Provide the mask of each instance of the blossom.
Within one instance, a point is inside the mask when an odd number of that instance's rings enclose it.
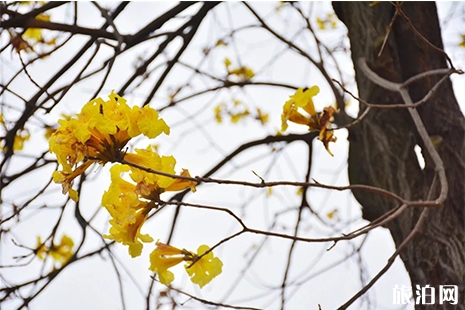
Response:
[[[143,246],[142,242],[146,243],[154,241],[148,234],[141,234],[140,231],[147,218],[149,213],[152,209],[157,208],[157,204],[160,200],[160,194],[166,191],[174,191],[183,190],[190,187],[194,192],[196,182],[182,179],[177,179],[148,172],[129,165],[124,165],[118,164],[111,167],[111,182],[108,191],[105,192],[102,198],[102,206],[106,208],[112,218],[110,221],[111,227],[109,233],[105,238],[112,239],[129,247],[128,252],[132,257],[136,257],[141,254]],[[146,149],[135,149],[135,153],[129,153],[125,155],[124,159],[128,162],[135,164],[142,167],[171,174],[175,173],[174,167],[177,160],[172,156],[159,156],[150,146]],[[187,169],[183,169],[180,176],[191,177]],[[128,173],[130,180],[126,180],[121,176]]]
[[[326,20],[324,20],[319,17],[316,18],[316,22],[318,26],[318,27],[320,30],[324,30],[326,28],[325,21]]]
[[[224,61],[225,66],[228,71],[229,66],[232,64],[229,58],[225,58]]]
[[[222,123],[222,112],[223,108],[225,105],[225,103],[221,103],[216,106],[215,105],[214,111],[215,119],[217,123]]]
[[[214,257],[214,253],[210,252],[203,256],[200,256],[207,252],[210,248],[206,245],[200,245],[197,251],[197,255],[193,255],[190,265],[186,264],[185,268],[190,277],[192,282],[199,285],[201,289],[207,284],[212,281],[212,279],[221,274],[222,270],[223,263],[218,257]],[[189,259],[186,260],[189,261]]]
[[[48,140],[50,139],[52,135],[56,130],[57,129],[50,126],[45,126],[45,130],[44,137]]]
[[[224,61],[225,66],[227,71],[228,71],[228,76],[236,76],[241,81],[247,81],[253,78],[255,75],[254,71],[249,67],[245,66],[241,66],[236,68],[231,68],[232,63],[229,58],[225,58]]]
[[[156,242],[157,247],[150,255],[150,265],[149,269],[158,274],[161,283],[166,284],[170,284],[174,279],[174,274],[170,271],[168,269],[175,266],[184,261],[186,262],[185,267],[186,272],[188,273],[192,282],[199,285],[202,288],[213,280],[217,276],[222,273],[223,262],[211,252],[204,254],[211,249],[205,244],[198,247],[197,254],[159,242]]]
[[[108,235],[104,235],[105,238],[114,240],[128,246],[128,251],[131,257],[136,257],[141,254],[143,247],[143,243],[151,242],[154,240],[147,234],[142,234],[141,229],[147,218],[148,214],[152,207],[148,202],[139,200],[136,191],[136,185],[126,181],[120,177],[120,174],[130,170],[128,166],[124,165],[115,165],[110,169],[112,181],[108,190],[104,194],[102,198],[102,204],[107,210],[112,218],[110,221],[111,226]]]
[[[326,214],[326,215],[328,219],[332,219],[336,217],[338,213],[339,212],[337,208],[335,209],[334,209]]]
[[[30,138],[30,134],[28,130],[26,129],[19,129],[16,134],[14,138],[13,146],[13,150],[15,151],[19,151],[23,149],[24,147],[25,142],[29,140]],[[1,146],[0,149],[3,149]]]
[[[257,114],[256,119],[260,121],[262,125],[264,125],[268,122],[269,118],[269,114],[267,113],[263,113],[260,108],[257,108],[256,110]]]
[[[250,68],[246,66],[242,66],[237,68],[229,70],[229,75],[234,75],[238,77],[243,81],[246,81],[252,79],[255,75],[254,71]]]
[[[182,250],[169,245],[158,242],[157,241],[155,250],[150,254],[150,265],[149,270],[153,271],[153,272],[158,274],[160,282],[164,284],[170,284],[174,279],[174,274],[170,271],[168,269],[184,261],[184,255],[191,255],[191,253],[185,250]]]
[[[337,20],[336,16],[332,13],[327,13],[325,18],[318,17],[316,18],[316,22],[320,30],[324,30],[327,29],[328,26],[332,28],[333,29],[335,29],[337,25]]]
[[[283,105],[283,112],[281,116],[282,124],[282,131],[285,131],[288,127],[287,121],[290,121],[298,124],[307,125],[310,131],[319,131],[319,139],[324,144],[325,148],[332,157],[333,155],[329,149],[329,142],[335,142],[336,138],[331,127],[331,123],[333,116],[337,111],[331,106],[325,107],[319,116],[316,112],[312,98],[318,94],[319,90],[318,86],[313,86],[305,91],[301,88],[299,88],[294,95],[291,95],[289,100]],[[302,114],[298,109],[302,109],[309,115],[307,116]]]
[[[142,242],[147,243],[153,241],[153,238],[147,234],[141,234],[140,230],[142,226],[145,222],[147,218],[148,214],[146,207],[141,210],[135,213],[133,217],[129,217],[123,221],[119,221],[114,218],[110,220],[111,227],[108,235],[104,235],[105,238],[114,240],[125,245],[128,245],[128,252],[133,258],[141,255],[142,250],[143,246]]]
[[[38,28],[29,28],[23,33],[23,37],[26,39],[30,39],[32,41],[39,42],[44,41],[42,31],[42,29]],[[35,18],[36,20],[50,22],[50,16],[44,13],[40,13],[42,14],[38,14]]]
[[[177,191],[189,188],[194,192],[196,191],[195,186],[197,182],[180,178],[174,178],[150,172],[131,166],[129,169],[131,170],[130,176],[132,180],[137,183],[137,189],[139,194],[144,198],[158,201],[160,193],[168,191]],[[152,150],[151,145],[146,149],[135,149],[135,153],[129,153],[124,156],[124,159],[128,162],[152,170],[174,175],[175,171],[176,159],[172,156],[161,156]],[[191,178],[189,171],[186,169],[182,169],[181,176]]]
[[[7,29],[8,33],[10,36],[10,42],[13,50],[15,50],[19,53],[20,51],[24,51],[27,53],[31,53],[36,52],[37,48],[38,47],[42,48],[48,46],[52,47],[56,46],[56,42],[57,36],[52,36],[50,31],[48,36],[44,36],[44,32],[42,28],[37,28],[29,27],[22,33],[18,33],[12,29]],[[32,11],[38,9],[46,3],[45,1],[18,1],[15,3],[22,7],[27,7],[28,10]],[[46,13],[39,13],[33,18],[37,21],[46,22],[50,22],[50,18],[51,16]]]
[[[273,195],[273,188],[271,187],[267,187],[266,197],[269,197]]]
[[[460,37],[461,35],[461,40],[462,40],[459,44],[459,46],[465,48],[465,34],[461,34]]]
[[[50,256],[54,260],[62,265],[64,265],[73,255],[73,251],[74,241],[68,235],[63,235],[60,244],[56,245],[52,243],[52,247],[46,247],[42,242],[39,235],[37,242],[36,255],[40,258],[38,259],[44,260],[46,254]]]
[[[141,108],[136,106],[131,108],[127,105],[126,100],[112,91],[109,96],[109,100],[105,101],[101,98],[97,98],[87,103],[75,117],[69,117],[58,121],[60,126],[51,136],[49,140],[50,151],[56,155],[58,162],[63,168],[54,173],[54,182],[62,184],[64,195],[70,191],[74,179],[86,171],[91,164],[97,162],[103,165],[108,162],[114,162],[120,160],[124,153],[123,149],[131,138],[141,135],[151,138],[155,138],[162,133],[169,134],[170,129],[163,119],[159,119],[157,111],[147,106]]]
[[[30,139],[30,134],[29,130],[22,128],[20,128],[16,133],[14,138],[13,147],[13,151],[19,151],[23,149],[24,145],[24,143]],[[2,114],[0,112],[0,123],[1,127],[0,128],[2,128],[7,131],[8,130],[6,124],[6,122]],[[6,145],[0,145],[0,150],[6,150]],[[3,139],[5,138],[0,138],[0,143]]]
[[[250,115],[250,112],[247,110],[244,111],[235,113],[232,113],[230,114],[231,118],[231,123],[237,123],[242,119],[247,116]]]
[[[256,113],[253,113],[249,108],[245,102],[235,99],[228,103],[222,102],[214,107],[214,113],[215,119],[218,123],[222,123],[224,116],[229,115],[231,123],[235,124],[249,117],[254,119],[258,121],[263,125],[267,123],[269,118],[269,114],[263,112],[260,108],[256,108]]]
[[[45,258],[45,256],[48,250],[44,243],[43,244],[40,236],[38,236],[37,239],[36,254],[39,259],[44,260]]]
[[[223,46],[227,46],[228,45],[227,42],[226,42],[222,39],[220,39],[216,42],[215,47]]]

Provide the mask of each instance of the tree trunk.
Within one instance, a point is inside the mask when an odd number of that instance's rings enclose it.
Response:
[[[459,285],[459,305],[452,306],[447,302],[443,305],[439,305],[437,294],[435,306],[416,305],[416,309],[465,309],[465,188],[465,121],[454,95],[449,78],[431,99],[417,109],[430,136],[436,143],[438,152],[443,160],[449,186],[448,198],[442,207],[431,209],[428,218],[421,231],[400,255],[408,272],[415,292],[415,285],[435,287],[437,293],[440,285]],[[356,64],[360,57],[366,58],[372,70],[382,77],[395,82],[402,82],[415,75],[432,69],[447,68],[446,58],[441,52],[428,45],[401,16],[397,16],[381,56],[378,55],[388,27],[395,13],[395,7],[386,1],[369,8],[369,2],[332,2],[336,13],[348,28],[352,54],[360,98],[371,103],[384,104],[395,104],[402,103],[400,96],[376,86],[360,70]],[[366,184],[383,188],[411,200],[426,200],[435,174],[433,163],[424,153],[426,164],[424,169],[420,168],[414,150],[415,145],[423,146],[407,109],[377,109],[371,111],[363,121],[349,130],[349,179],[352,184]],[[421,35],[439,49],[443,46],[435,2],[404,2],[401,9]],[[363,207],[363,217],[371,221],[397,206],[397,203],[363,191],[354,191],[354,195]],[[395,242],[398,247],[416,225],[421,209],[411,208],[387,225]],[[442,76],[435,75],[421,80],[408,87],[413,101],[420,100]],[[438,192],[433,192],[433,199],[437,198]],[[361,103],[361,112],[365,109]]]

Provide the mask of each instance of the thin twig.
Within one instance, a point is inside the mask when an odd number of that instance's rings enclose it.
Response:
[[[388,271],[394,262],[396,258],[405,247],[410,243],[420,230],[424,223],[427,217],[429,209],[425,208],[422,212],[419,219],[414,228],[407,237],[397,249],[391,256],[388,261],[388,262],[382,270],[366,285],[356,294],[349,300],[344,304],[336,310],[341,310],[346,309],[361,296],[367,292],[378,280],[382,275]]]
[[[234,309],[253,310],[262,310],[259,308],[248,307],[242,306],[237,306],[220,303],[215,302],[200,298],[173,287],[174,286],[168,285],[167,286],[168,288],[182,294],[187,296],[202,303],[209,305]]]

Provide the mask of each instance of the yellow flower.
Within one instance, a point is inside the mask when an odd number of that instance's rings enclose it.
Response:
[[[45,245],[46,244],[43,244],[40,236],[37,237],[36,255],[37,255],[39,259],[44,260],[45,256],[46,252],[47,254],[47,249]]]
[[[231,118],[231,122],[233,123],[237,123],[242,119],[247,116],[251,114],[250,113],[247,109],[244,111],[236,113],[232,113],[230,114]]]
[[[182,179],[174,179],[174,183],[173,181],[168,187],[164,188],[164,191],[176,191],[183,190],[189,187],[192,192],[196,192],[196,187],[195,189],[196,182],[188,180]],[[182,169],[180,176],[191,177],[190,172],[186,169]]]
[[[319,17],[317,17],[316,20],[318,27],[320,30],[324,30],[325,28],[325,21],[323,20]]]
[[[227,44],[224,40],[220,39],[216,42],[215,47],[223,46],[227,46]]]
[[[459,44],[459,46],[465,48],[465,34],[461,34],[461,38],[462,40]]]
[[[62,184],[62,193],[64,194],[68,193],[71,199],[77,202],[78,200],[78,194],[76,190],[72,189],[73,180],[78,176],[85,172],[87,168],[95,161],[89,160],[82,164],[73,171],[70,167],[63,167],[67,170],[53,172],[52,177],[55,183]]]
[[[215,121],[216,119],[217,123],[222,123],[222,115],[221,117],[223,107],[225,104],[223,103],[221,103],[214,107]]]
[[[154,138],[158,136],[162,133],[169,135],[170,129],[167,125],[163,119],[159,119],[158,114],[156,110],[147,105],[142,108],[136,106],[132,108],[131,115],[131,121],[135,119],[137,126],[130,127],[130,133],[131,137],[138,136],[136,135],[142,134],[150,138]]]
[[[73,255],[72,249],[73,251],[74,241],[68,236],[63,234],[60,244],[55,246],[55,245],[50,248],[49,253],[55,261],[59,262],[63,264],[67,262]]]
[[[125,165],[115,165],[110,169],[112,181],[108,190],[104,194],[102,198],[102,204],[107,210],[112,218],[110,221],[111,227],[108,235],[103,236],[106,238],[111,239],[128,246],[128,252],[132,257],[136,257],[141,254],[143,247],[142,242],[152,242],[153,240],[149,235],[140,233],[141,229],[147,218],[150,211],[154,206],[148,202],[139,200],[136,191],[136,185],[126,181],[120,177],[121,173],[130,171],[129,167]]]
[[[230,76],[231,75],[235,75],[241,79],[241,80],[245,81],[249,80],[255,76],[255,75],[254,71],[250,68],[246,66],[241,66],[243,67],[236,68],[229,71]]]
[[[188,180],[178,179],[147,172],[143,170],[132,167],[130,167],[131,172],[130,176],[133,181],[137,183],[136,192],[146,199],[157,200],[160,194],[167,191],[177,191],[189,188],[194,192],[197,182]],[[124,156],[125,160],[146,168],[171,174],[175,174],[176,159],[172,156],[160,156],[149,147],[146,149],[135,149],[135,153],[129,153]],[[187,169],[183,169],[180,176],[190,177],[189,171]]]
[[[211,252],[203,256],[199,260],[198,256],[199,257],[210,249],[207,245],[200,245],[197,251],[197,256],[194,255],[191,261],[194,264],[186,264],[185,268],[190,277],[192,282],[199,285],[201,289],[207,284],[211,282],[213,278],[217,276],[222,273],[222,269],[223,263],[218,257],[214,257],[213,253]]]
[[[185,255],[191,255],[188,251],[179,249],[174,247],[157,241],[155,250],[150,254],[150,265],[149,270],[153,271],[153,272],[158,274],[160,282],[164,284],[170,284],[174,279],[174,274],[170,271],[168,269],[180,263],[184,260]]]
[[[236,76],[241,81],[247,81],[253,78],[255,75],[254,71],[250,68],[246,66],[243,66],[231,69],[231,64],[232,64],[229,58],[225,58],[224,61],[225,66],[228,72],[228,77],[232,76]]]
[[[275,12],[278,13],[279,13],[284,6],[285,6],[286,2],[284,1],[279,1],[275,8]]]
[[[45,132],[44,137],[48,140],[50,139],[52,135],[56,130],[57,129],[49,126],[45,126]]]
[[[30,139],[30,134],[28,130],[26,129],[21,129],[16,133],[13,145],[13,150],[16,151],[22,150],[24,146],[24,143]]]
[[[143,246],[142,242],[147,243],[153,241],[153,238],[147,234],[141,234],[140,231],[142,226],[145,222],[148,216],[148,212],[147,209],[143,209],[136,213],[133,217],[129,217],[124,221],[119,221],[114,218],[110,220],[111,227],[108,235],[103,236],[108,239],[112,239],[118,242],[128,246],[128,252],[133,258],[141,255],[142,250]]]
[[[29,28],[24,32],[23,36],[24,38],[34,40],[32,41],[38,42],[43,41],[42,29],[40,28]],[[50,16],[46,14],[42,13],[37,15],[35,18],[37,20],[49,22],[50,20]]]
[[[229,58],[225,58],[224,61],[225,67],[228,68],[231,64],[231,62]]]
[[[336,138],[331,127],[331,123],[333,116],[337,111],[331,106],[325,107],[320,115],[317,114],[314,105],[312,98],[320,92],[318,86],[313,86],[305,91],[301,88],[299,88],[294,95],[291,95],[289,100],[283,105],[283,112],[281,116],[282,122],[282,131],[285,131],[288,127],[287,121],[290,121],[298,124],[307,125],[310,131],[319,131],[319,140],[323,142],[325,148],[332,157],[333,155],[329,149],[329,142],[335,142]],[[310,115],[305,117],[298,109],[302,109]]]
[[[92,162],[103,164],[117,161],[124,156],[124,148],[131,138],[138,136],[142,134],[149,138],[154,138],[162,133],[169,134],[169,128],[163,119],[159,118],[157,112],[148,106],[142,108],[136,107],[131,108],[127,105],[126,100],[112,91],[107,102],[98,97],[84,105],[80,112],[73,118],[67,117],[59,121],[60,126],[51,136],[49,140],[50,151],[57,156],[58,163],[62,166],[62,170],[57,172],[63,176],[54,175],[55,182],[63,184],[63,193],[66,194],[72,186],[74,178],[85,172]],[[88,160],[79,166],[76,165],[83,160]]]
[[[266,124],[268,122],[269,118],[269,114],[267,112],[266,114],[262,112],[260,108],[257,108],[256,111],[257,111],[257,115],[256,119],[260,121],[262,125]]]
[[[23,149],[24,145],[24,143],[30,139],[30,134],[28,130],[23,128],[20,128],[16,133],[13,144],[13,151],[19,151]],[[6,124],[6,122],[2,114],[0,112],[0,125],[2,125],[0,128],[3,127],[6,131],[8,130]],[[0,145],[0,151],[5,150],[6,150],[6,146],[4,146]],[[0,138],[0,143],[3,139],[4,138]]]
[[[27,28],[23,34],[19,34],[14,31],[9,29],[8,32],[10,36],[10,40],[12,48],[18,52],[23,51],[28,53],[35,52],[34,48],[38,46],[56,46],[56,37],[53,37],[47,40],[43,34],[43,28]],[[31,11],[45,4],[38,1],[21,1],[18,3],[22,6],[27,6],[30,11]],[[35,20],[37,20],[46,22],[50,22],[50,16],[45,13],[41,13],[35,16]]]
[[[255,119],[259,121],[262,125],[268,123],[269,114],[264,114],[260,108],[256,108],[256,115],[252,115],[247,105],[242,101],[237,99],[233,99],[232,101],[227,104],[223,102],[217,105],[214,109],[215,118],[218,123],[222,123],[224,115],[229,115],[231,123],[235,124],[239,122],[249,116],[251,116]]]
[[[331,211],[326,214],[326,216],[329,218],[327,219],[332,219],[336,217],[338,213],[338,209],[335,209]]]
[[[193,253],[184,249],[179,249],[169,245],[158,242],[156,242],[157,247],[150,255],[150,265],[149,269],[158,274],[161,283],[166,284],[170,284],[174,279],[174,274],[170,271],[168,269],[177,265],[183,261],[186,261],[185,269],[189,275],[192,282],[199,285],[201,288],[212,281],[212,279],[221,274],[223,264],[219,258],[214,256],[212,252],[202,256],[206,252],[210,249],[207,245],[202,245],[198,247],[197,254]]]
[[[323,18],[317,17],[316,20],[317,25],[320,30],[325,30],[327,27],[328,24],[332,29],[335,29],[337,25],[337,20],[336,16],[332,13],[328,13],[325,18]]]
[[[109,235],[105,235],[105,237],[128,246],[129,254],[133,257],[139,256],[142,252],[143,246],[142,242],[151,242],[154,240],[148,235],[140,234],[141,227],[145,222],[150,211],[156,207],[160,199],[160,194],[166,191],[176,191],[188,188],[195,192],[196,182],[180,179],[176,179],[151,173],[126,165],[122,165],[118,164],[111,167],[111,183],[109,189],[104,194],[102,198],[102,206],[106,208],[112,218],[110,221],[111,226]],[[159,156],[150,146],[146,149],[136,149],[134,153],[127,153],[124,158],[129,162],[148,168],[173,174],[175,173],[174,167],[176,162],[173,156]],[[187,169],[182,169],[181,176],[191,177]],[[131,181],[124,180],[121,175],[129,172]]]
[[[51,248],[47,248],[42,242],[40,236],[38,238],[36,254],[41,260],[45,260],[45,254],[50,255],[54,261],[55,261],[63,265],[70,260],[73,255],[73,251],[74,241],[68,235],[63,235],[60,244],[56,245],[52,244]]]
[[[299,88],[294,95],[291,95],[289,100],[284,104],[283,108],[283,112],[281,116],[282,124],[282,131],[286,130],[288,126],[287,122],[290,121],[300,124],[307,125],[313,129],[318,129],[318,117],[317,117],[313,102],[312,97],[316,96],[319,92],[319,86],[313,86],[305,91],[301,88]],[[300,108],[304,109],[310,116],[310,118],[303,115],[297,110]]]
[[[272,187],[268,187],[267,190],[266,197],[270,197],[273,193],[273,188]]]

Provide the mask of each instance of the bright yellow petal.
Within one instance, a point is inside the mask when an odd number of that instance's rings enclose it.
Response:
[[[68,192],[69,196],[73,201],[78,202],[79,198],[78,192],[76,190],[72,189],[71,188]]]
[[[159,273],[160,277],[161,278],[166,270],[182,262],[184,258],[183,251],[172,246],[158,242],[156,244],[157,246],[154,251],[150,255],[150,265],[149,269],[154,272]]]
[[[140,113],[137,121],[137,125],[141,133],[145,134],[149,138],[154,138],[163,133],[169,136],[170,129],[163,119],[159,119],[158,114],[156,110],[147,105],[143,108],[139,110],[139,114]]]
[[[175,180],[172,184],[165,188],[165,191],[176,191],[183,190],[187,188],[191,188],[192,192],[195,192],[196,190],[195,186],[197,185],[197,182],[188,180],[179,179],[175,179]],[[182,176],[191,177],[189,172],[187,169],[183,169],[181,174],[180,175]]]
[[[192,282],[199,285],[201,288],[212,281],[215,277],[222,273],[222,268],[223,264],[219,258],[214,256],[212,252],[210,252],[201,258],[197,261],[191,266],[191,264],[186,264],[185,268],[190,277]],[[201,245],[197,251],[197,255],[199,256],[203,254],[210,249],[207,245]]]
[[[174,279],[174,275],[171,271],[167,270],[163,270],[159,272],[158,273],[160,282],[163,284],[167,285],[171,283]]]

